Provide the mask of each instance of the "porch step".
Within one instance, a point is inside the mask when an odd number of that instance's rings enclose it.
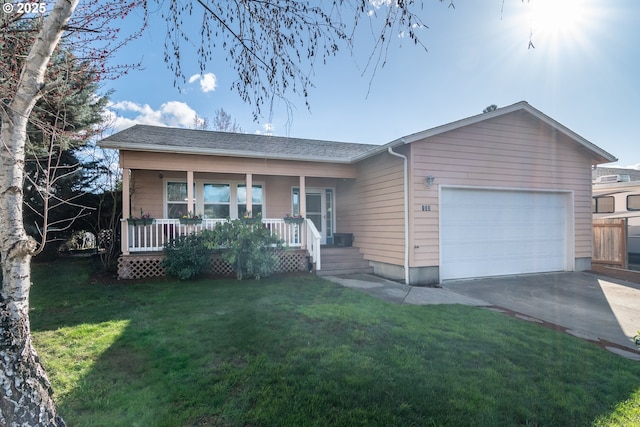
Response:
[[[365,259],[357,247],[322,247],[321,252],[322,269],[316,272],[318,276],[324,276],[346,274],[354,274],[358,273],[373,274],[373,269]]]

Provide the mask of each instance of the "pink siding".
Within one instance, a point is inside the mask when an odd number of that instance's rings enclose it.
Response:
[[[358,179],[340,181],[336,192],[337,232],[354,233],[354,245],[358,247],[366,259],[396,265],[404,265],[404,217],[403,184],[403,161],[384,153],[358,163]]]
[[[292,187],[296,187],[299,186],[299,178],[275,176],[269,176],[267,177],[254,177],[254,181],[259,180],[264,178],[265,182],[266,215],[270,218],[283,218],[286,214],[291,212],[291,199]]]
[[[575,258],[591,257],[591,181],[590,174],[591,158],[586,150],[571,140],[523,112],[516,112],[448,132],[411,144],[411,188],[412,196],[411,213],[413,220],[410,246],[412,250],[410,257],[412,266],[435,266],[439,264],[438,203],[438,185],[458,185],[563,190],[573,190],[574,196]],[[437,182],[427,189],[423,180],[427,175],[435,176]],[[431,205],[431,212],[422,212],[422,205]]]
[[[131,179],[131,214],[139,217],[141,208],[144,212],[148,212],[155,218],[163,218],[163,179],[159,177],[158,171],[133,171]],[[186,173],[182,176],[186,179]]]

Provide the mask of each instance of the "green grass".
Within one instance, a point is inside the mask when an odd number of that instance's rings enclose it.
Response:
[[[31,317],[35,343],[53,384],[60,412],[70,426],[264,426],[317,425],[487,426],[508,425],[537,426],[640,425],[640,364],[609,353],[577,338],[484,309],[460,306],[395,306],[310,275],[273,278],[261,281],[205,280],[191,282],[165,281],[140,284],[91,284],[86,262],[70,262],[34,266]]]

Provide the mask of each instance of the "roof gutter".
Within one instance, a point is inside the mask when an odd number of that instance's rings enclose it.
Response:
[[[404,180],[403,184],[404,190],[404,239],[405,243],[404,252],[404,268],[405,284],[409,285],[409,214],[409,208],[408,185],[408,158],[404,155],[393,151],[393,147],[389,146],[388,149],[389,154],[396,157],[402,158],[404,163],[404,172],[403,176]]]

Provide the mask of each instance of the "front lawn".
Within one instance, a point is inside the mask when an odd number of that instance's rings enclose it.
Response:
[[[184,282],[164,280],[139,284],[92,284],[85,261],[34,266],[31,319],[35,343],[53,384],[61,414],[70,426],[324,426],[411,426],[483,426],[514,425],[535,426],[640,425],[640,363],[624,359],[574,337],[484,309],[461,306],[403,306],[387,303],[310,275],[270,278],[262,281],[210,280]]]

